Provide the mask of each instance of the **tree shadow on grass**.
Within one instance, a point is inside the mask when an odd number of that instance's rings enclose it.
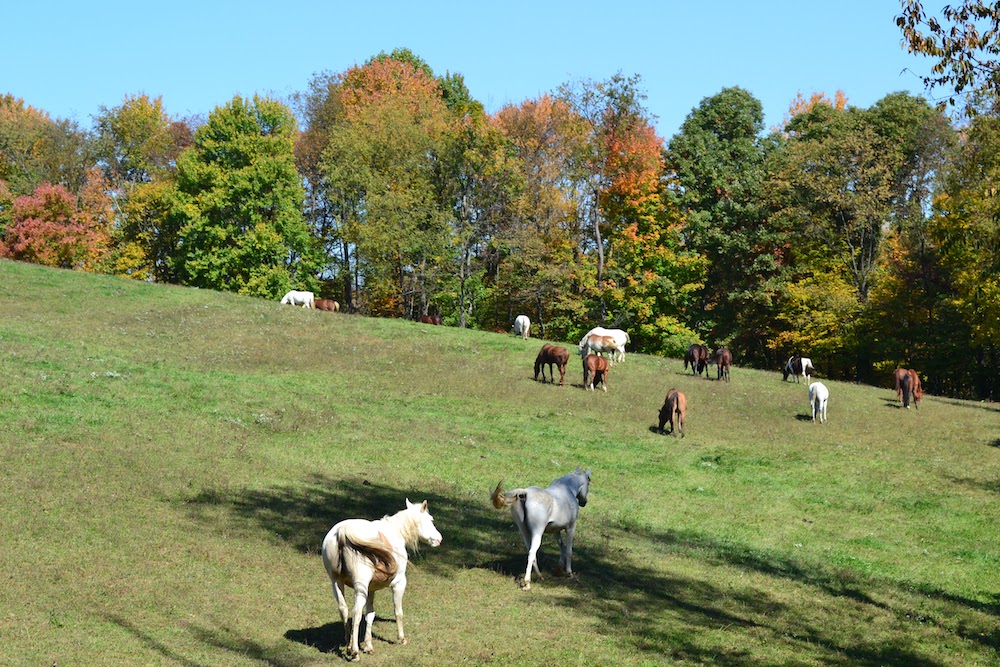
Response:
[[[678,660],[742,667],[759,664],[762,656],[740,647],[749,635],[783,648],[785,656],[801,653],[830,666],[901,664],[932,667],[945,664],[928,658],[920,647],[927,637],[920,630],[927,623],[936,625],[935,632],[953,633],[994,653],[1000,649],[1000,630],[995,629],[1000,610],[997,602],[984,603],[932,589],[915,592],[901,582],[875,580],[862,575],[804,563],[783,554],[752,549],[738,543],[722,542],[698,532],[627,530],[589,519],[584,509],[574,551],[574,580],[547,575],[536,585],[561,592],[557,601],[593,619],[601,633],[632,641],[639,651]],[[203,492],[188,500],[195,516],[208,507],[224,508],[230,520],[277,538],[303,553],[318,553],[323,536],[336,521],[350,517],[376,518],[402,509],[406,497],[415,502],[426,499],[445,540],[431,559],[415,553],[412,558],[425,570],[445,580],[466,568],[482,568],[514,578],[523,573],[526,555],[507,512],[496,511],[487,501],[488,489],[480,497],[463,499],[432,493],[417,494],[359,479],[335,480],[317,475],[296,486]],[[705,577],[682,576],[635,562],[628,547],[638,543],[665,555],[696,561],[705,566],[744,570],[806,587],[809,599],[819,599],[831,617],[809,621],[813,603],[788,601],[751,585],[717,585]],[[341,647],[342,629],[338,622],[317,627],[287,630],[283,637],[329,654]],[[856,639],[841,626],[871,615],[883,618],[891,638],[872,633],[872,640]],[[911,621],[907,605],[921,606],[920,595],[938,602],[943,618]],[[555,564],[554,538],[546,536],[539,558],[543,572]],[[713,641],[704,639],[706,632],[724,636]],[[837,614],[852,614],[854,618],[845,622]]]

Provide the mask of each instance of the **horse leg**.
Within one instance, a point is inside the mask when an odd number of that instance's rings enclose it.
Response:
[[[537,563],[537,552],[540,546],[543,531],[539,530],[538,532],[530,535],[530,541],[526,540],[528,552],[528,559],[524,578],[522,586],[522,590],[530,590],[530,585],[531,573],[533,569],[541,580],[541,573]]]
[[[364,641],[361,647],[361,651],[365,653],[369,653],[373,652],[372,634],[375,619],[374,598],[374,591],[370,591],[365,603],[365,632]]]
[[[350,618],[342,583],[334,581],[333,586],[334,595],[337,603],[339,612],[344,628],[344,646],[350,646]]]
[[[403,627],[403,616],[402,601],[406,583],[405,577],[400,577],[393,583],[392,588],[394,611],[394,615],[396,620],[398,637],[398,643],[405,645],[409,642],[405,637]]]
[[[566,535],[564,540],[559,532],[559,541],[563,571],[566,576],[572,576],[572,567],[571,563],[572,553],[572,544],[575,531],[575,523],[571,523],[565,530]]]
[[[368,593],[368,588],[367,583],[355,582],[355,593],[350,645],[348,649],[348,656],[351,661],[360,660],[359,639],[359,632],[363,611],[367,601]]]

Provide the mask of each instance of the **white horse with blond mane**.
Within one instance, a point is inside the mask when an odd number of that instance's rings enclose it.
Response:
[[[300,306],[311,309],[314,308],[315,300],[313,291],[305,291],[291,290],[285,294],[281,300],[281,304],[286,305]]]
[[[399,644],[406,644],[402,621],[403,617],[402,600],[406,585],[407,547],[414,551],[421,540],[435,547],[441,544],[442,536],[435,527],[426,502],[414,505],[407,499],[405,509],[376,521],[361,519],[348,519],[335,524],[325,537],[322,546],[322,558],[331,582],[344,628],[348,659],[358,660],[361,652],[372,653],[372,627],[375,619],[374,591],[388,587],[392,589]],[[349,622],[350,618],[344,592],[344,585],[354,588],[353,622]],[[359,648],[359,629],[363,609],[365,610],[366,630],[363,645]]]

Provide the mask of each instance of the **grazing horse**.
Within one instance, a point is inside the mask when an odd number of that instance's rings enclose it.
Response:
[[[339,312],[340,305],[337,301],[330,299],[321,299],[315,299],[314,306],[317,311],[335,312]]]
[[[314,308],[314,293],[310,291],[302,291],[292,290],[287,292],[281,300],[281,304],[288,305],[301,306],[305,308]]]
[[[704,371],[707,379],[708,377],[708,371],[707,367],[710,359],[710,351],[705,345],[693,344],[687,350],[684,361],[684,369],[688,369],[688,364],[690,363],[693,375],[700,375]]]
[[[724,346],[715,351],[715,362],[718,368],[718,372],[717,379],[724,379],[727,383],[730,382],[730,368],[732,364],[732,354],[730,350]]]
[[[579,349],[582,358],[591,353],[605,356],[612,364],[620,354],[622,359],[624,355],[617,339],[613,336],[597,334],[589,334],[581,343]]]
[[[687,401],[685,394],[672,387],[667,393],[664,404],[660,410],[659,415],[659,432],[663,433],[665,424],[669,422],[670,426],[670,432],[676,437],[678,429],[682,438],[684,437],[684,428],[686,415]]]
[[[441,325],[441,317],[438,315],[421,315],[417,321],[424,324],[437,325]]]
[[[624,361],[626,344],[630,343],[630,337],[626,331],[619,329],[606,329],[602,327],[595,327],[588,332],[581,340],[579,344],[582,354],[587,345],[588,338],[593,335],[602,336],[610,336],[617,342],[617,351],[615,352],[613,361],[618,362]]]
[[[608,359],[595,354],[589,354],[583,360],[583,373],[584,377],[583,382],[585,387],[590,390],[594,390],[594,385],[599,382],[602,386],[602,389],[606,392],[608,388],[608,375],[610,367],[610,363]]]
[[[899,400],[907,410],[912,396],[915,408],[919,409],[919,404],[922,399],[923,393],[919,375],[914,369],[909,369],[897,368],[894,372],[893,378],[898,401]],[[903,386],[904,378],[909,378],[908,386],[909,392],[904,391]]]
[[[787,380],[790,375],[794,377],[797,384],[800,376],[808,383],[815,372],[811,359],[797,355],[793,355],[786,363],[783,369],[783,380]]]
[[[525,315],[518,315],[515,319],[512,329],[514,334],[519,336],[523,339],[528,339],[531,324],[530,319]]]
[[[820,423],[824,423],[827,419],[827,406],[829,395],[829,390],[822,382],[814,382],[808,386],[808,395],[812,413],[812,420],[816,422],[818,414]]]
[[[545,372],[544,365],[548,363],[549,369],[550,381],[554,384],[553,364],[555,364],[560,372],[561,377],[559,385],[564,387],[565,374],[570,354],[568,349],[564,347],[548,344],[543,345],[536,358],[534,368],[536,382],[538,379],[539,371],[541,371],[542,378],[542,382],[545,383]]]
[[[334,525],[323,540],[321,556],[330,579],[344,627],[348,658],[358,660],[362,651],[372,653],[372,627],[375,619],[374,591],[388,587],[392,589],[399,644],[407,644],[403,629],[402,600],[406,585],[407,549],[415,550],[420,540],[435,547],[441,544],[442,536],[435,527],[426,502],[413,504],[406,500],[406,508],[391,516],[385,516],[381,520],[347,519]],[[344,593],[344,585],[354,589],[353,622],[349,622],[349,615]],[[363,645],[359,648],[359,631],[363,609],[367,625]]]
[[[560,567],[567,576],[572,576],[572,545],[579,508],[586,506],[591,472],[578,467],[575,471],[556,479],[545,489],[533,486],[504,493],[501,481],[491,495],[492,504],[498,509],[509,506],[515,523],[521,534],[528,552],[527,564],[521,590],[530,590],[530,581],[532,570],[541,578],[541,573],[537,563],[537,553],[544,533],[556,533],[560,549]]]

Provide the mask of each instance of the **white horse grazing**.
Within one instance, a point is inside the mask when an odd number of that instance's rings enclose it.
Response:
[[[528,552],[527,565],[521,589],[529,590],[532,569],[541,578],[536,556],[543,533],[556,533],[560,548],[560,566],[566,575],[572,575],[571,559],[572,555],[572,545],[579,508],[586,505],[591,471],[578,469],[555,480],[545,489],[534,486],[516,489],[506,493],[502,491],[502,481],[498,484],[491,497],[494,506],[499,509],[509,505],[514,521],[522,536]]]
[[[592,353],[599,356],[602,356],[608,360],[609,364],[613,364],[619,354],[624,355],[621,349],[618,342],[614,337],[607,335],[600,335],[595,333],[587,336],[583,341],[579,349],[581,356],[584,360],[584,367],[586,371],[586,357]]]
[[[515,320],[512,328],[514,334],[526,339],[529,337],[529,332],[531,324],[530,319],[525,315],[518,315]]]
[[[824,423],[827,419],[827,406],[829,395],[829,390],[822,382],[815,382],[809,385],[808,392],[809,401],[811,405],[812,419],[815,423],[818,414],[820,423]]]
[[[581,350],[581,356],[584,356],[584,350],[586,346],[586,342],[589,337],[593,335],[602,336],[610,336],[614,338],[618,345],[618,349],[612,361],[624,361],[626,344],[630,342],[630,337],[626,331],[619,329],[606,329],[602,327],[595,327],[588,332],[581,340],[579,346]]]
[[[287,292],[281,300],[281,304],[288,305],[302,306],[309,309],[314,308],[315,301],[313,292],[309,291],[302,291],[292,290]]]
[[[442,536],[435,527],[426,502],[412,505],[407,498],[405,509],[376,521],[361,519],[348,519],[335,524],[325,537],[322,546],[322,558],[331,582],[344,627],[348,658],[352,660],[360,659],[360,651],[372,652],[372,628],[375,618],[373,595],[375,591],[387,587],[392,589],[399,644],[406,644],[403,628],[402,598],[406,586],[407,546],[413,551],[421,540],[435,547],[441,544]],[[344,593],[344,585],[354,588],[353,623],[349,623],[348,609]],[[364,642],[359,651],[359,631],[362,609],[365,609],[366,629]]]

